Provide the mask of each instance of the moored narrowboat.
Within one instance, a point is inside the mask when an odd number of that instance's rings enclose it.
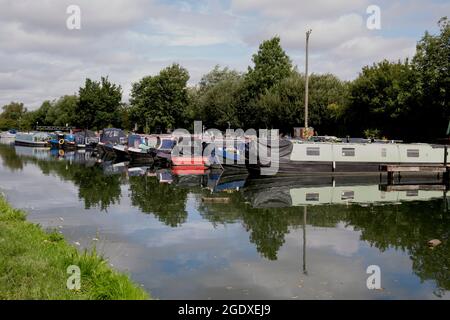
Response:
[[[154,152],[151,151],[155,148],[157,144],[157,137],[141,135],[140,141],[135,140],[133,145],[128,145],[128,153],[132,163],[139,163],[152,164],[154,160]]]
[[[85,130],[77,132],[74,135],[75,139],[76,147],[81,149],[86,148],[95,148],[99,141],[99,139],[93,131],[88,130]]]
[[[280,174],[325,173],[339,173],[380,172],[380,166],[387,164],[404,165],[416,165],[420,166],[427,165],[444,165],[446,148],[442,145],[435,145],[420,143],[395,143],[391,142],[357,143],[308,142],[310,141],[280,139],[276,144],[270,141],[266,141],[249,144],[250,153],[258,160],[254,163],[248,163],[247,167],[251,172],[265,175]]]
[[[102,157],[114,157],[115,155],[113,147],[118,144],[125,144],[127,140],[126,134],[123,130],[115,128],[107,128],[103,130],[100,136],[100,140],[97,145],[98,154]]]
[[[50,139],[50,135],[46,133],[42,132],[32,132],[30,133],[17,133],[14,141],[15,145],[23,146],[42,147],[46,147],[48,146],[48,142]]]
[[[17,131],[14,129],[10,129],[10,130],[3,132],[0,133],[0,138],[3,139],[14,139],[16,137]]]

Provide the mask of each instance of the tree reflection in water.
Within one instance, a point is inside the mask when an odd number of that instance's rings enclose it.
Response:
[[[150,213],[157,217],[160,221],[169,226],[176,227],[186,222],[188,214],[185,208],[185,204],[187,196],[188,190],[183,188],[179,188],[171,184],[165,183],[160,183],[156,177],[140,176],[129,177],[129,186],[131,201],[133,206],[137,206],[143,213]]]
[[[38,158],[33,157],[31,152],[30,156],[17,154],[14,148],[0,145],[0,157],[2,158],[4,165],[11,169],[16,168],[22,168],[25,163],[33,163],[46,175],[54,174],[62,180],[73,182],[78,188],[78,198],[83,201],[86,209],[96,207],[105,212],[109,206],[120,202],[121,192],[120,186],[122,178],[118,175],[105,175],[99,166],[86,166],[83,162],[84,158],[75,159],[73,162],[65,161],[60,161],[51,155],[48,150],[41,150]],[[46,157],[42,157],[43,151],[45,151]],[[28,148],[30,152],[34,148]]]

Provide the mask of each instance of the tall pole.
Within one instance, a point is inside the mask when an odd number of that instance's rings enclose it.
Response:
[[[308,66],[308,54],[309,38],[312,31],[310,28],[306,33],[306,47],[305,76],[305,109],[304,126],[306,131],[308,127],[308,101],[309,85]]]
[[[303,221],[303,272],[306,276],[307,275],[306,262],[306,231],[307,213],[307,207],[305,204],[304,208]]]

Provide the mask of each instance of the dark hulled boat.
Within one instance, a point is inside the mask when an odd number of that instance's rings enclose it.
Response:
[[[113,147],[118,144],[123,144],[127,141],[125,132],[123,130],[115,128],[107,128],[103,130],[100,136],[100,140],[97,145],[98,153],[100,157],[113,158],[115,157],[115,155]]]
[[[277,174],[288,175],[318,173],[344,174],[349,173],[374,173],[380,171],[380,166],[388,164],[401,165],[442,165],[445,160],[445,146],[417,143],[408,144],[390,142],[356,143],[313,142],[293,139],[280,139],[275,142],[259,140],[249,143],[248,148],[255,162],[248,161],[247,167],[250,173],[261,175],[272,175]]]

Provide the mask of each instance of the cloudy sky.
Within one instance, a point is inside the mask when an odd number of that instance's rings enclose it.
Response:
[[[205,72],[217,64],[244,71],[251,62],[251,55],[256,51],[260,41],[279,34],[283,46],[301,71],[304,67],[304,47],[305,31],[312,27],[310,70],[316,73],[332,72],[343,79],[354,79],[362,67],[384,58],[395,60],[413,55],[416,43],[427,29],[434,34],[438,29],[436,23],[441,16],[450,14],[450,2],[446,0],[316,0],[312,1],[290,0],[71,0],[0,0],[0,106],[12,101],[23,101],[30,110],[38,107],[43,100],[56,98],[62,95],[76,93],[86,77],[98,80],[103,74],[122,86],[124,93],[123,99],[127,102],[131,84],[146,75],[156,74],[160,69],[176,61],[189,70],[191,77],[189,84],[194,86]],[[365,12],[369,5],[378,5],[381,10],[381,30],[370,30],[365,26],[369,15]],[[78,5],[81,11],[81,29],[69,30],[65,24],[69,16],[66,12],[69,5]]]

